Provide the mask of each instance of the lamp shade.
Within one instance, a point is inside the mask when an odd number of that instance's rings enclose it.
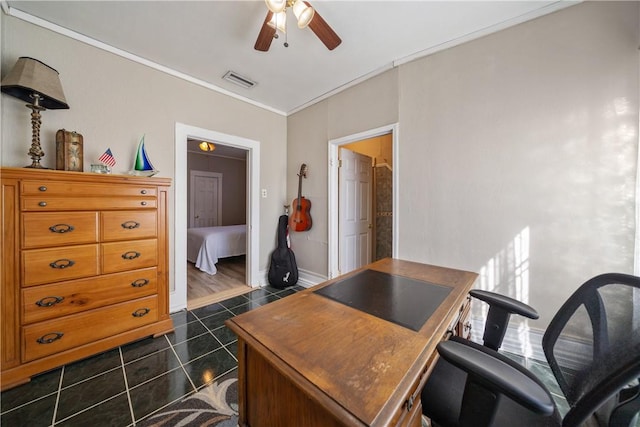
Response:
[[[268,25],[284,33],[286,33],[286,13],[287,12],[283,11],[278,13],[273,13],[271,19],[268,23]]]
[[[273,13],[277,13],[281,12],[285,10],[287,4],[287,0],[265,0],[266,3],[269,10],[273,12]]]
[[[52,68],[38,60],[27,57],[20,57],[14,67],[5,77],[1,83],[1,91],[29,103],[34,102],[31,96],[35,93],[40,94],[40,106],[49,109],[69,109],[61,85],[58,72]]]
[[[306,4],[303,0],[296,0],[293,6],[293,11],[298,21],[298,27],[302,29],[303,28],[307,27],[313,18],[315,13],[314,9]]]

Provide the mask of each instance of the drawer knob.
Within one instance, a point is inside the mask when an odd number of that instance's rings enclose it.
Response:
[[[60,269],[64,269],[73,266],[75,263],[75,261],[68,259],[59,259],[49,264],[52,268]]]
[[[47,296],[37,301],[35,304],[41,307],[50,307],[60,303],[64,300],[64,297],[56,296]]]
[[[42,192],[47,191],[47,187],[45,186],[40,186],[39,188],[39,192],[40,191]]]
[[[141,278],[143,279],[138,279],[132,282],[130,286],[135,287],[139,288],[145,286],[149,284],[149,280],[147,279]]]
[[[67,224],[56,224],[54,225],[49,227],[50,231],[56,233],[65,233],[70,232],[74,230],[74,226]]]
[[[151,310],[148,308],[140,308],[133,312],[132,315],[134,317],[142,317],[148,314]]]
[[[122,228],[127,229],[134,229],[139,227],[140,225],[141,224],[135,221],[127,221],[121,224]]]
[[[41,207],[45,207],[47,206],[47,202],[43,201],[42,201],[37,204]]]
[[[407,411],[410,412],[413,407],[415,402],[414,401],[414,396],[410,396],[406,403]]]
[[[134,251],[128,251],[121,255],[123,259],[130,260],[136,259],[137,258],[141,256],[141,253]]]
[[[146,195],[147,194],[147,190],[143,190],[145,189],[141,190],[141,194],[143,195]]]
[[[37,339],[37,342],[41,344],[49,344],[54,342],[62,338],[64,334],[60,332],[52,332],[47,334],[46,334],[41,337]]]
[[[146,201],[142,201],[141,204],[142,206],[146,206],[147,204],[147,202]]]

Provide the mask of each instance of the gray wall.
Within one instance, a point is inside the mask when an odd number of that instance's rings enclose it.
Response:
[[[638,118],[640,18],[639,2],[586,2],[401,66],[288,117],[288,198],[296,196],[295,170],[303,160],[309,164],[308,195],[312,199],[314,228],[306,233],[291,233],[299,267],[320,274],[327,274],[327,140],[399,122],[399,155],[393,162],[399,173],[399,257],[478,272],[481,276],[478,286],[510,294],[534,305],[542,315],[534,328],[544,328],[561,303],[583,281],[593,275],[607,271],[633,272],[638,144]]]
[[[187,161],[188,173],[190,177],[191,170],[198,171],[216,172],[222,174],[222,212],[221,225],[246,224],[246,169],[247,165],[245,160],[212,155],[188,152]],[[190,204],[189,200],[188,211],[188,218],[191,218]],[[190,191],[190,180],[187,181],[188,191]]]

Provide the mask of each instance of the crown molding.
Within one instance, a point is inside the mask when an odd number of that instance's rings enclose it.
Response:
[[[286,117],[287,113],[264,104],[254,101],[207,82],[165,66],[138,56],[92,38],[60,26],[51,22],[42,19],[7,5],[5,0],[2,0],[2,8],[5,14],[51,31],[116,55],[172,76],[189,82],[260,108]]]

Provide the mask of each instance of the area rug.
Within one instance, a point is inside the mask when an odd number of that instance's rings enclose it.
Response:
[[[159,412],[136,424],[138,426],[153,427],[238,427],[238,407],[237,380],[236,371],[233,371],[196,393],[163,409]]]

